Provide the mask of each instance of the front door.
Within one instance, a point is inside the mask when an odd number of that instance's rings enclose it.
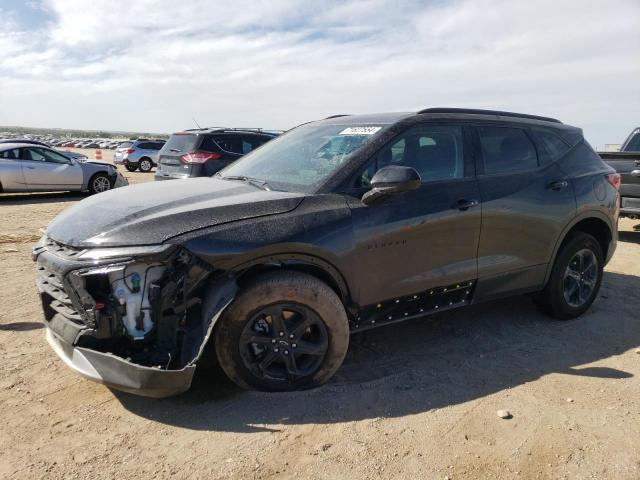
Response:
[[[354,181],[354,195],[351,200],[357,269],[356,289],[353,293],[359,305],[365,306],[410,295],[422,294],[436,288],[474,280],[477,275],[477,253],[481,218],[478,187],[475,177],[468,132],[465,127],[454,125],[422,125],[408,129],[381,149]],[[421,176],[422,184],[418,190],[393,195],[374,205],[366,206],[357,198],[369,188],[368,183],[377,170],[388,165],[403,165],[415,168]]]
[[[21,149],[20,153],[25,180],[30,191],[67,190],[80,190],[83,182],[83,174],[81,166],[64,156],[46,148],[26,147]]]

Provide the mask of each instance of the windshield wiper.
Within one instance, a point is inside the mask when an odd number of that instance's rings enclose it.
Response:
[[[266,181],[250,177],[238,175],[233,175],[229,176],[219,176],[224,180],[237,180],[242,181],[262,189],[267,191],[271,190],[268,185]]]

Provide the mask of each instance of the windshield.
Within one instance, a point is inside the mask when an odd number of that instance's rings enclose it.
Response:
[[[309,124],[298,127],[251,152],[219,173],[221,177],[239,177],[256,180],[266,183],[270,189],[308,193],[313,192],[316,187],[348,161],[352,153],[369,141],[373,135],[382,129],[384,125],[335,125]]]

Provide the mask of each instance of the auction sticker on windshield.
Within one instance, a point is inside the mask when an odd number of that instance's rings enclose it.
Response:
[[[382,127],[369,126],[365,127],[350,127],[345,129],[338,134],[342,135],[372,135],[379,131]]]

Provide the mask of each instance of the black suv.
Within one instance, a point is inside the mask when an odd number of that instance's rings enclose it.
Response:
[[[164,184],[140,184],[88,198],[57,216],[34,249],[48,341],[69,366],[89,378],[125,390],[151,396],[165,396],[187,390],[206,343],[211,344],[224,372],[241,387],[275,391],[309,388],[326,382],[339,368],[347,351],[350,333],[502,297],[532,293],[543,310],[556,319],[571,319],[585,312],[596,298],[604,267],[616,248],[620,176],[604,163],[583,138],[581,130],[549,118],[503,112],[439,108],[406,113],[332,117],[298,126],[210,178]]]
[[[279,132],[259,129],[227,128],[211,127],[213,128],[193,129],[172,134],[167,142],[158,155],[158,168],[155,175],[155,180],[181,179],[194,177],[211,176],[217,172],[251,151],[276,137]]]

